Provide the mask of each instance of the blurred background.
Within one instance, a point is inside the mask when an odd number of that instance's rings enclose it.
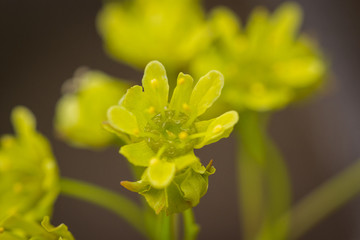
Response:
[[[125,159],[118,154],[116,149],[95,152],[72,148],[55,137],[53,129],[53,119],[56,101],[61,97],[60,89],[63,82],[72,77],[74,71],[80,66],[86,66],[103,71],[111,75],[139,83],[143,74],[109,58],[104,52],[101,40],[95,29],[95,18],[103,3],[99,0],[59,1],[42,1],[0,0],[0,134],[12,132],[9,117],[12,108],[20,104],[29,107],[36,115],[38,122],[38,129],[50,139],[61,170],[62,175],[88,181],[112,189],[135,199],[137,194],[127,191],[119,185],[120,180],[131,179]],[[303,30],[317,39],[331,64],[331,78],[329,83],[317,96],[302,104],[288,108],[274,115],[271,123],[270,132],[286,159],[291,176],[294,203],[320,184],[360,157],[360,44],[360,5],[357,1],[317,0],[319,1],[301,0],[299,2],[305,12]],[[229,138],[202,150],[199,154],[205,163],[213,157],[217,173],[211,177],[208,192],[195,209],[196,217],[201,226],[200,239],[240,239],[240,221],[237,217],[234,162],[235,143],[234,138]],[[56,204],[54,215],[54,225],[65,221],[77,239],[141,239],[139,235],[124,222],[111,213],[92,205],[60,196]],[[337,240],[360,239],[360,198],[358,197],[322,222],[300,239],[305,240],[318,239]],[[274,10],[283,1],[275,0],[203,0],[206,10],[218,5],[226,5],[238,14],[243,22],[254,7],[260,4]]]

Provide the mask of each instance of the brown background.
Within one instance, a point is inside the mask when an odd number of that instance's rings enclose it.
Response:
[[[119,186],[119,181],[130,178],[125,160],[113,149],[102,152],[93,152],[74,149],[54,138],[52,124],[55,103],[60,96],[60,88],[64,80],[70,78],[77,67],[84,65],[101,70],[118,77],[132,79],[139,82],[142,74],[105,56],[100,39],[96,32],[94,25],[95,16],[102,5],[101,1],[93,0],[72,1],[68,0],[0,0],[0,134],[12,132],[9,115],[12,108],[19,104],[29,107],[38,118],[38,127],[51,141],[63,175],[89,181],[112,189],[132,197],[137,197]],[[271,124],[271,132],[287,160],[291,174],[295,201],[360,156],[360,33],[360,8],[357,1],[319,0],[301,0],[305,13],[304,29],[318,38],[332,64],[332,81],[324,91],[310,102],[289,108],[275,115]],[[218,173],[211,177],[209,191],[195,210],[198,222],[203,226],[199,239],[240,239],[239,221],[236,216],[236,196],[234,190],[235,179],[234,164],[234,139],[227,139],[199,152],[205,161],[214,157]],[[139,235],[124,222],[112,214],[94,206],[64,197],[60,197],[55,208],[54,223],[66,222],[78,240],[87,239],[140,239]],[[360,239],[360,199],[357,198],[317,226],[301,239],[312,239],[342,240]],[[234,1],[206,0],[205,4],[207,9],[220,4],[231,7],[244,20],[254,6],[261,4],[273,9],[282,1],[274,0],[250,0]]]

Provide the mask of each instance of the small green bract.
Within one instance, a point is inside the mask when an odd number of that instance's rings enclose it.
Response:
[[[119,150],[134,166],[145,167],[142,179],[136,183],[124,182],[121,184],[130,190],[141,193],[157,213],[164,209],[168,213],[178,212],[198,204],[200,197],[204,195],[207,189],[207,177],[216,171],[211,164],[206,168],[202,166],[199,160],[194,154],[193,149],[215,142],[222,138],[229,136],[238,119],[238,114],[234,111],[229,111],[218,117],[210,120],[202,121],[198,119],[215,101],[220,95],[224,82],[223,75],[217,71],[210,71],[205,76],[201,77],[194,87],[192,76],[180,73],[177,79],[177,84],[170,101],[168,101],[169,91],[168,81],[165,69],[159,61],[152,61],[147,65],[142,81],[144,89],[140,86],[135,86],[129,89],[120,101],[119,105],[113,106],[108,110],[105,128],[116,134],[128,143]]]

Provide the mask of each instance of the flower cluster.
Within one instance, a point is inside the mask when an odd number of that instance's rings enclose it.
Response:
[[[109,54],[115,58],[121,61],[141,69],[151,60],[157,59],[165,64],[169,70],[176,71],[188,63],[191,58],[198,52],[207,45],[208,40],[206,23],[203,11],[198,1],[190,0],[173,1],[165,0],[133,0],[135,1],[112,2],[106,3],[98,16],[97,23],[100,35],[102,36],[106,48]]]
[[[6,135],[1,137],[0,148],[0,221],[9,215],[18,214],[29,220],[41,220],[44,216],[51,215],[53,204],[59,192],[59,176],[57,166],[48,142],[44,137],[35,130],[35,119],[29,110],[23,107],[16,107],[12,113],[12,121],[15,128],[16,136]]]
[[[190,65],[192,73],[196,76],[210,69],[217,69],[224,73],[227,81],[221,98],[222,102],[239,110],[248,109],[256,111],[269,111],[284,107],[293,101],[300,99],[309,94],[320,85],[325,75],[326,65],[314,43],[305,35],[298,36],[297,31],[301,21],[301,9],[294,3],[285,3],[277,9],[272,16],[263,8],[258,8],[254,10],[245,28],[242,29],[237,18],[230,10],[223,8],[218,8],[213,11],[210,23],[214,39],[213,44],[197,57]]]
[[[129,86],[126,82],[109,76],[102,72],[81,68],[75,72],[75,76],[63,85],[64,94],[57,104],[55,120],[55,128],[58,135],[69,143],[77,147],[94,148],[99,148],[108,146],[112,144],[116,143],[116,138],[107,132],[101,127],[101,123],[106,116],[106,112],[109,107],[117,103],[119,98],[123,95]]]
[[[194,154],[193,149],[215,142],[224,137],[228,137],[238,119],[238,114],[234,111],[227,112],[216,118],[200,122],[199,117],[211,106],[220,95],[224,82],[222,74],[217,71],[211,71],[200,79],[194,87],[192,76],[180,73],[177,79],[177,84],[170,101],[168,101],[169,87],[166,72],[162,64],[154,60],[147,65],[142,81],[143,87],[135,86],[129,89],[116,106],[112,106],[108,111],[105,127],[129,143],[119,150],[134,166],[145,167],[140,181],[134,182],[123,181],[122,185],[128,189],[142,194],[146,199],[151,207],[158,213],[164,209],[167,213],[179,212],[198,204],[200,199],[207,191],[208,176],[215,172],[211,161],[207,167],[202,166],[199,160]]]

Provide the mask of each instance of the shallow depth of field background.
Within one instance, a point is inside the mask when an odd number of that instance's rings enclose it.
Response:
[[[136,194],[127,191],[119,185],[120,180],[131,179],[125,159],[118,154],[118,149],[94,152],[69,147],[54,136],[52,122],[56,102],[60,96],[60,89],[63,82],[71,77],[76,68],[84,65],[94,69],[98,69],[115,76],[140,82],[142,74],[109,58],[103,50],[101,40],[95,29],[95,17],[102,4],[100,0],[61,1],[34,0],[30,1],[12,0],[0,0],[0,134],[13,132],[9,119],[10,110],[19,103],[28,107],[35,113],[38,120],[38,129],[50,139],[63,176],[85,180],[120,192],[134,198]],[[335,0],[298,0],[305,12],[304,30],[317,38],[331,64],[331,79],[325,88],[308,102],[289,108],[274,115],[271,125],[271,133],[287,161],[292,180],[294,201],[299,199],[360,156],[360,4],[354,0],[339,1]],[[209,191],[195,209],[196,217],[201,226],[200,239],[240,239],[239,219],[237,217],[234,163],[235,143],[233,137],[219,142],[201,150],[199,155],[205,164],[213,157],[217,173],[210,177]],[[55,207],[53,224],[65,222],[77,239],[140,239],[140,236],[123,221],[111,213],[86,203],[60,196]],[[360,196],[332,215],[300,239],[304,240],[320,239],[335,240],[360,239]],[[207,9],[220,4],[230,7],[244,21],[254,6],[261,5],[273,9],[283,1],[276,0],[203,0]]]

